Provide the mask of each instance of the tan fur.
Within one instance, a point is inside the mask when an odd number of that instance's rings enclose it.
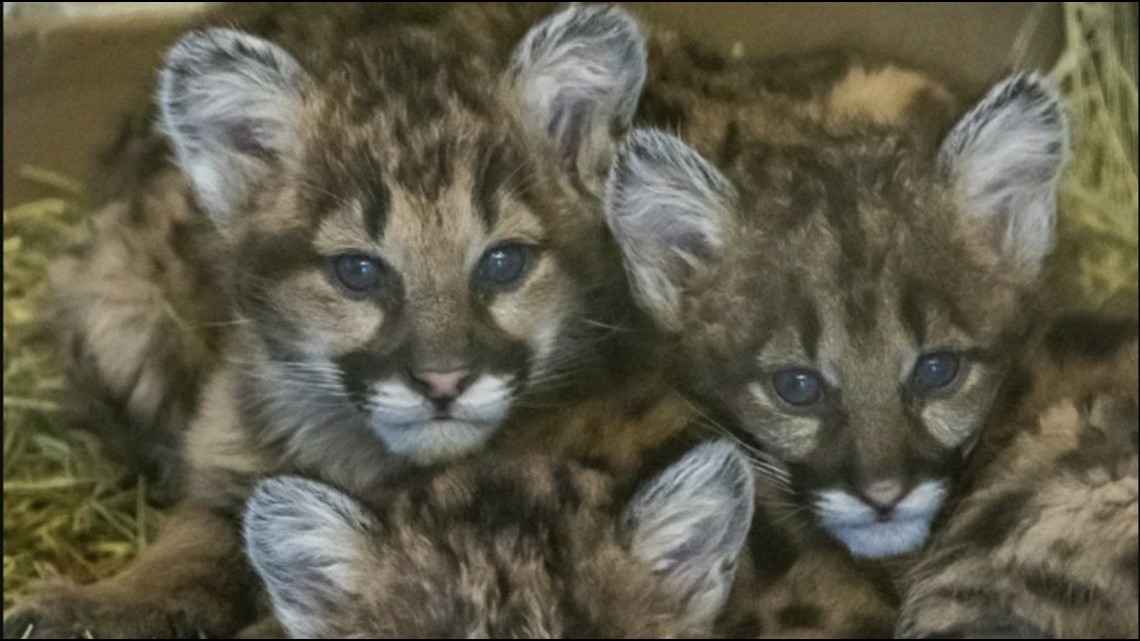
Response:
[[[979,460],[984,462],[970,491],[947,520],[941,532],[909,576],[898,630],[908,638],[1003,631],[1024,636],[1051,635],[1060,638],[1134,637],[1138,634],[1136,605],[1137,539],[1137,341],[1133,338],[1097,356],[1058,353],[1039,341],[1024,364],[1033,374],[1033,382],[1022,398],[999,409]]]
[[[536,452],[555,452],[570,459],[589,463],[623,477],[634,475],[646,465],[646,455],[666,444],[673,437],[682,434],[698,415],[691,404],[658,381],[650,379],[594,396],[572,405],[522,412],[492,444],[492,448],[509,453]]]
[[[869,70],[862,67],[854,67],[828,92],[824,101],[824,109],[839,118],[858,118],[870,116],[873,121],[882,124],[905,124],[915,116],[916,107],[926,111],[933,105],[945,104],[951,106],[946,110],[951,116],[956,99],[947,89],[934,82],[928,77],[913,70],[890,65],[880,69]],[[941,114],[926,112],[924,116],[937,117]]]
[[[49,273],[50,298],[45,315],[57,332],[62,356],[85,404],[86,417],[82,424],[96,429],[108,445],[109,453],[151,478],[152,497],[169,503],[179,495],[183,474],[178,462],[181,436],[196,408],[201,380],[216,364],[219,338],[230,320],[224,298],[213,283],[218,277],[216,247],[209,230],[183,188],[182,179],[173,170],[163,169],[127,201],[114,201],[93,214],[87,236],[70,252],[58,258]]]
[[[762,576],[740,581],[734,594],[734,601],[727,607],[721,623],[722,629],[736,637],[755,638],[885,638],[890,636],[896,619],[897,610],[896,597],[868,578],[872,571],[854,564],[844,551],[821,542],[801,549],[793,565],[776,581]],[[765,554],[764,542],[756,543],[754,554]]]

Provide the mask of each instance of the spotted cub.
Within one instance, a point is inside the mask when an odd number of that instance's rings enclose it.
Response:
[[[976,443],[978,432],[1032,318],[1038,273],[1051,244],[1056,180],[1067,153],[1065,126],[1056,92],[1042,76],[1020,75],[999,84],[949,131],[936,153],[916,144],[905,132],[866,126],[835,127],[770,110],[768,120],[736,123],[731,140],[693,136],[715,165],[675,137],[657,131],[634,131],[611,172],[606,211],[638,300],[668,338],[673,380],[716,419],[771,456],[787,498],[857,557],[882,558],[913,551],[924,543],[933,520]]]
[[[245,541],[252,563],[268,587],[276,616],[294,638],[672,638],[708,635],[727,594],[752,513],[752,477],[747,463],[732,444],[723,441],[700,446],[630,493],[620,490],[612,478],[566,461],[539,457],[486,458],[461,466],[414,475],[361,503],[326,485],[293,476],[262,480],[253,494],[245,518]]]
[[[336,22],[279,34],[279,43],[224,27],[187,34],[168,54],[158,90],[159,121],[182,175],[170,179],[213,225],[220,281],[212,286],[233,311],[219,343],[224,363],[210,375],[186,436],[187,497],[172,515],[163,536],[121,575],[91,586],[50,585],[6,618],[5,631],[31,629],[37,638],[88,632],[98,636],[222,636],[244,624],[258,591],[256,578],[242,558],[237,517],[257,477],[298,472],[361,495],[408,466],[457,458],[479,449],[499,429],[514,405],[541,405],[552,387],[562,393],[599,343],[597,326],[606,326],[607,296],[625,290],[614,252],[609,252],[596,192],[613,146],[631,121],[645,73],[645,47],[634,20],[616,8],[571,6],[533,26],[514,48],[491,42],[481,7],[420,8],[455,13],[446,19],[412,21],[389,29],[378,7],[360,9],[360,24]],[[125,337],[109,313],[91,338],[124,339],[121,356],[136,357],[149,336]],[[587,385],[606,385],[604,377],[584,377]]]
[[[665,133],[635,130],[617,157],[608,188],[607,213],[639,302],[666,335],[672,380],[706,413],[702,421],[733,433],[754,449],[761,485],[752,541],[758,579],[733,607],[733,629],[743,634],[801,634],[835,628],[836,588],[821,579],[819,559],[829,559],[836,584],[862,584],[861,625],[843,629],[845,634],[889,634],[901,600],[903,635],[1135,635],[1136,476],[1135,471],[1135,343],[1119,352],[1110,340],[1120,327],[1047,322],[1039,303],[1039,276],[1053,240],[1056,184],[1067,155],[1067,132],[1058,93],[1046,77],[1016,75],[996,86],[946,133],[934,151],[904,133],[865,123],[821,123],[785,110],[767,109],[767,117],[691,134],[692,147]],[[1049,345],[1087,343],[1093,365],[1080,368]]]

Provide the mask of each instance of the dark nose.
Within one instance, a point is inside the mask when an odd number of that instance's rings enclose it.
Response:
[[[905,496],[905,488],[902,482],[892,479],[871,482],[862,488],[862,499],[879,512],[888,512]]]
[[[448,402],[459,396],[465,388],[470,378],[470,370],[462,369],[447,371],[413,370],[409,371],[409,375],[423,394],[433,401]]]

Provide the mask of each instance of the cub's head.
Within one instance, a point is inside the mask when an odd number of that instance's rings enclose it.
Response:
[[[781,462],[797,501],[810,508],[821,524],[858,556],[879,557],[906,552],[920,546],[1001,381],[1010,346],[1022,330],[1027,302],[1052,240],[1055,187],[1067,151],[1066,132],[1056,91],[1044,77],[1020,74],[998,85],[950,131],[937,153],[925,154],[901,135],[886,132],[851,135],[806,134],[803,143],[744,142],[717,168],[675,138],[656,132],[634,132],[612,169],[606,208],[639,302],[677,344],[677,374],[685,388]]]
[[[390,450],[422,463],[457,456],[481,445],[506,416],[516,398],[561,377],[560,371],[575,360],[582,321],[605,275],[600,248],[606,236],[596,193],[609,165],[615,138],[629,127],[645,72],[644,45],[633,20],[617,9],[575,6],[554,15],[530,30],[507,65],[455,38],[408,29],[395,36],[337,43],[321,68],[310,69],[277,45],[240,32],[217,28],[188,36],[168,54],[160,91],[161,122],[198,200],[230,245],[231,284],[239,317],[259,343],[250,379],[285,417],[357,411]]]
[[[411,479],[368,507],[325,485],[295,477],[263,481],[253,495],[244,519],[248,556],[269,590],[276,615],[289,634],[299,638],[584,638],[673,637],[707,633],[726,598],[752,514],[752,478],[746,460],[727,442],[699,446],[625,500],[616,497],[610,479],[571,464],[544,459],[481,462]]]

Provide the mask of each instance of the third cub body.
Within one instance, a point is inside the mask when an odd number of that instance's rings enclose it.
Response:
[[[482,459],[397,480],[362,503],[320,484],[295,478],[265,480],[255,492],[245,518],[246,540],[253,563],[268,585],[277,614],[288,631],[299,638],[425,638],[429,637],[492,638],[669,638],[708,634],[728,591],[752,511],[752,480],[746,460],[727,442],[700,445],[630,494],[609,476],[563,460],[539,456]]]

